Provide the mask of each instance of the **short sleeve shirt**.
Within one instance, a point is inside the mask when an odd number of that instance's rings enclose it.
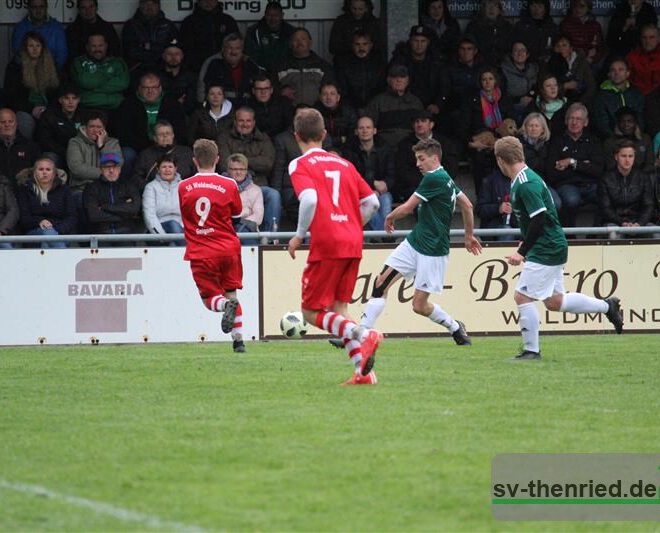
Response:
[[[242,210],[242,204],[237,184],[233,179],[214,174],[197,174],[181,182],[178,187],[179,199],[186,243],[185,260],[202,259],[223,256],[240,255],[240,242],[233,227],[232,218],[239,218]]]
[[[566,264],[568,247],[567,241],[559,220],[556,208],[549,190],[541,177],[526,166],[516,176],[511,185],[511,203],[513,211],[519,223],[520,229],[524,239],[526,239],[531,218],[545,211],[545,220],[542,234],[534,244],[527,254],[526,259],[533,262],[550,266]]]
[[[298,198],[305,189],[314,189],[317,194],[317,205],[310,229],[311,235],[309,261],[316,261],[325,259],[362,258],[363,233],[360,206],[360,200],[374,193],[352,164],[347,160],[318,148],[314,148],[289,163],[289,172],[294,189]]]
[[[422,200],[418,208],[418,219],[417,223],[407,238],[412,247],[421,254],[429,256],[443,256],[449,254],[449,235],[452,218],[456,203],[456,197],[462,193],[445,170],[440,167],[435,170],[424,175],[414,194]]]

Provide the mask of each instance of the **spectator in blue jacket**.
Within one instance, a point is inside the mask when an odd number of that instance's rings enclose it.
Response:
[[[66,37],[64,27],[60,22],[48,15],[48,4],[47,0],[27,0],[28,15],[15,26],[12,36],[12,49],[16,52],[22,44],[25,34],[32,31],[38,33],[43,36],[47,44],[48,48],[52,54],[59,69],[63,69],[68,57],[68,53]]]

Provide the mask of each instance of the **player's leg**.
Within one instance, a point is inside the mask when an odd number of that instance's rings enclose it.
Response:
[[[386,305],[388,292],[391,286],[402,277],[401,273],[392,267],[384,264],[383,269],[377,278],[373,288],[372,293],[370,298],[365,306],[360,324],[368,328],[373,328],[377,320],[384,310]]]
[[[222,321],[222,328],[225,333],[230,332],[233,342],[233,349],[235,353],[245,353],[245,345],[243,341],[243,313],[241,304],[237,298],[236,291],[242,288],[242,263],[240,255],[223,258],[221,268],[221,279],[226,292],[224,294],[227,301]]]
[[[564,273],[561,266],[548,266],[528,261],[523,264],[514,295],[514,300],[518,308],[520,318],[519,323],[523,341],[523,351],[513,359],[520,360],[532,360],[541,358],[539,338],[540,320],[536,300],[545,300],[553,295],[560,274]]]
[[[417,252],[417,265],[415,281],[415,291],[412,303],[414,313],[427,317],[433,322],[443,326],[451,333],[456,345],[471,345],[471,341],[462,322],[454,319],[439,305],[429,302],[430,293],[441,294],[443,291],[445,275],[448,265],[448,256],[426,256]]]

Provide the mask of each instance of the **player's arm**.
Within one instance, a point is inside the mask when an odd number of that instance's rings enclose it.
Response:
[[[368,222],[380,207],[380,203],[376,194],[373,193],[365,197],[360,200],[360,210],[362,222],[363,226]]]
[[[456,201],[460,208],[462,217],[465,234],[464,240],[466,249],[474,255],[480,254],[482,250],[482,247],[479,241],[474,235],[474,226],[473,205],[467,196],[461,191],[456,197]]]
[[[289,240],[288,247],[288,251],[291,257],[295,259],[295,251],[300,247],[313,220],[318,200],[316,189],[304,189],[300,194],[298,198],[300,203],[299,209],[298,224],[295,236]]]
[[[402,204],[390,212],[385,219],[384,225],[386,232],[391,233],[395,228],[394,223],[395,221],[406,217],[412,214],[422,201],[421,197],[415,194],[412,194],[407,201]]]
[[[543,233],[546,217],[546,208],[541,199],[540,194],[532,189],[531,185],[527,185],[520,188],[520,194],[526,209],[529,213],[530,220],[527,231],[516,252],[506,258],[510,265],[520,265],[531,249]]]

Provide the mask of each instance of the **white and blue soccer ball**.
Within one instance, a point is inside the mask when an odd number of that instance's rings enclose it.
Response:
[[[308,328],[308,324],[304,319],[302,313],[298,311],[292,311],[284,314],[280,321],[280,328],[282,333],[286,338],[295,339],[302,338],[307,332]]]

